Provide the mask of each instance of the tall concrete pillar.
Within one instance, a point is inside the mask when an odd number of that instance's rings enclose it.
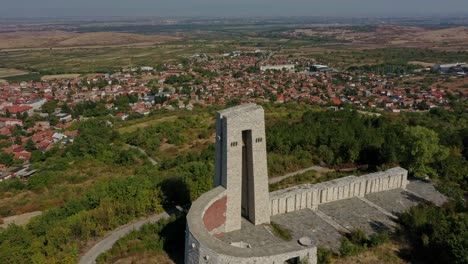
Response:
[[[254,104],[247,104],[226,109],[218,112],[217,119],[215,177],[215,186],[221,185],[226,188],[227,198],[227,206],[226,215],[225,232],[235,231],[241,229],[241,218],[243,217],[256,225],[262,224],[270,222],[270,206],[268,184],[265,129],[264,118],[264,112],[262,107]]]

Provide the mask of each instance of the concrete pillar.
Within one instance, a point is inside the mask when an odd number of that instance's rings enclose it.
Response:
[[[270,222],[270,202],[269,198],[266,153],[266,145],[264,119],[264,113],[262,107],[254,104],[248,104],[226,109],[218,112],[217,118],[215,178],[214,182],[216,186],[221,185],[226,188],[227,200],[225,232],[235,231],[241,228],[241,214],[255,225],[257,225]]]

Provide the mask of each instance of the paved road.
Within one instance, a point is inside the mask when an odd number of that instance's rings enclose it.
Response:
[[[89,250],[82,256],[79,262],[81,264],[91,264],[96,263],[95,261],[98,256],[108,250],[111,249],[115,242],[119,239],[130,233],[133,230],[137,230],[141,228],[144,224],[157,222],[162,219],[169,218],[169,214],[166,212],[160,214],[151,216],[128,225],[122,226],[113,231],[111,234],[97,243]]]
[[[286,174],[282,176],[274,177],[269,179],[269,184],[271,184],[279,182],[287,178],[313,170],[317,171],[317,173],[327,173],[335,170],[324,167],[315,165],[301,170]]]

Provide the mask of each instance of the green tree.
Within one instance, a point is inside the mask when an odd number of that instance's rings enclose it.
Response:
[[[19,135],[15,137],[15,141],[14,142],[15,144],[20,145],[22,144],[22,140],[20,136]]]
[[[14,160],[13,157],[15,156],[12,154],[10,154],[2,152],[1,154],[0,152],[0,162],[1,164],[5,164],[7,166],[11,166],[13,164]]]
[[[416,176],[434,176],[436,173],[434,169],[429,166],[429,164],[445,159],[448,155],[448,149],[445,147],[439,144],[439,138],[436,132],[430,129],[420,126],[413,127],[406,127],[405,130],[402,148],[402,153],[404,160],[410,171]]]
[[[30,137],[26,142],[25,145],[25,149],[30,152],[31,152],[37,149],[35,144]]]

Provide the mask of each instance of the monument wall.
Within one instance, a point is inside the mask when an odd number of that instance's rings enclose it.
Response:
[[[367,194],[384,191],[392,189],[401,188],[405,189],[407,184],[407,177],[408,171],[400,167],[396,167],[383,172],[373,173],[361,176],[349,176],[317,184],[307,184],[276,191],[270,193],[270,210],[271,216],[279,214],[287,213],[307,208],[316,209],[319,204],[355,197],[363,197]]]

